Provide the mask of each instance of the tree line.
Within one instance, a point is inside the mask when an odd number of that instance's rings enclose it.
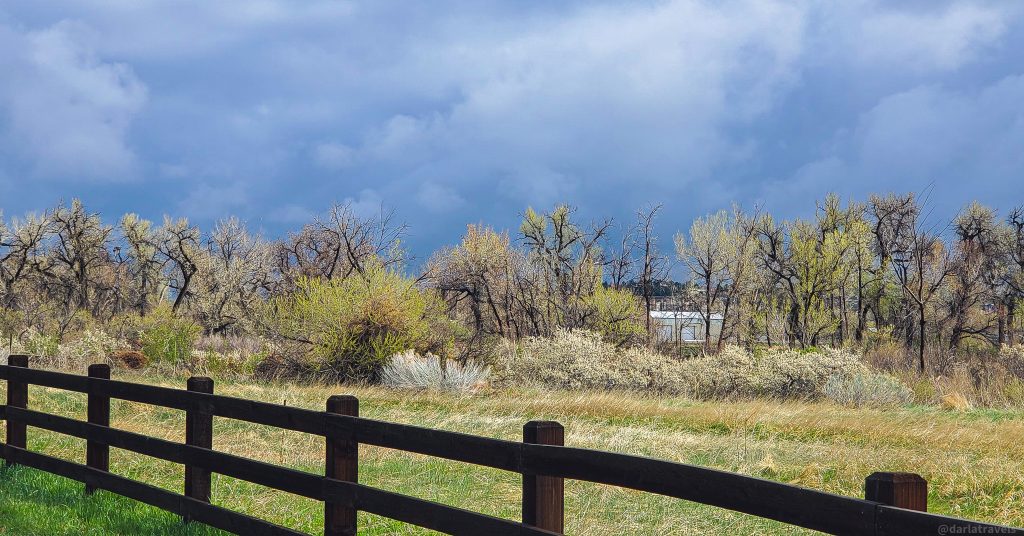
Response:
[[[83,315],[104,323],[125,314],[144,317],[160,305],[194,321],[207,334],[250,333],[274,336],[265,308],[277,298],[307,291],[307,281],[357,281],[381,270],[397,273],[444,304],[446,317],[457,325],[448,349],[459,358],[481,355],[495,340],[550,335],[561,329],[591,329],[619,345],[653,343],[650,312],[666,293],[702,316],[723,315],[723,329],[715,335],[705,320],[704,352],[718,352],[724,344],[809,346],[859,344],[882,335],[900,343],[924,371],[929,352],[957,351],[968,345],[996,346],[1017,343],[1018,309],[1024,296],[1024,207],[1002,214],[976,203],[969,204],[949,223],[931,224],[916,194],[889,194],[844,203],[832,194],[817,204],[814,219],[780,221],[761,211],[746,212],[738,207],[697,218],[689,229],[675,236],[673,253],[661,251],[654,227],[662,207],[646,207],[629,222],[579,222],[573,209],[563,204],[545,212],[527,209],[515,234],[471,224],[458,244],[436,251],[416,274],[410,274],[403,242],[406,228],[385,211],[368,217],[342,203],[281,239],[270,240],[252,233],[235,217],[222,220],[206,233],[186,219],[165,218],[159,225],[129,213],[112,225],[76,201],[42,212],[0,222],[0,330],[13,339],[31,328],[66,337]],[[672,265],[685,268],[685,281],[671,281]]]

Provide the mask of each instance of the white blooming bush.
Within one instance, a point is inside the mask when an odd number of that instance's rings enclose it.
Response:
[[[93,330],[89,329],[81,333],[76,339],[60,345],[58,352],[61,357],[71,362],[94,362],[106,359],[117,349],[125,347],[126,343],[117,340],[101,330]]]
[[[636,366],[649,359],[644,351],[636,349],[620,351],[613,345],[604,341],[599,333],[583,330],[574,331],[560,330],[552,338],[536,337],[525,338],[515,343],[505,340],[499,349],[494,365],[495,381],[503,385],[537,384],[566,389],[648,389],[648,373]],[[646,369],[659,368],[659,364],[647,363]]]
[[[804,351],[781,349],[749,352],[737,347],[725,347],[719,354],[697,358],[680,363],[679,381],[686,385],[687,394],[700,398],[760,397],[765,398],[795,398],[808,399],[822,397],[824,385],[832,378],[846,379],[856,374],[867,373],[867,368],[856,355],[840,350],[829,349],[812,351]]]
[[[492,380],[497,385],[517,385],[530,384],[567,389],[619,389],[691,396],[695,398],[822,398],[824,387],[830,378],[846,379],[868,371],[856,355],[838,349],[804,352],[793,350],[772,350],[753,353],[728,345],[719,354],[686,359],[667,356],[642,347],[621,349],[603,341],[599,334],[587,331],[563,331],[550,338],[530,337],[517,342],[505,341],[495,359]]]

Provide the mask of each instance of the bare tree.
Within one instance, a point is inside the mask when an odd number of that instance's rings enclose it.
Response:
[[[92,291],[99,292],[110,288],[103,289],[98,286],[97,273],[102,265],[110,261],[108,242],[113,228],[103,224],[98,214],[88,214],[80,201],[75,198],[70,206],[59,205],[54,211],[51,217],[52,235],[54,239],[49,255],[50,262],[46,268],[47,274],[51,276],[53,284],[59,287],[69,307],[84,309],[90,308],[90,295]]]
[[[1024,206],[1013,209],[1006,218],[1005,225],[1000,232],[1001,238],[1001,251],[1002,269],[999,273],[999,282],[1004,289],[1001,293],[1001,306],[1004,312],[1000,316],[1000,328],[999,341],[1013,345],[1015,341],[1016,310],[1020,300],[1024,299]]]
[[[902,196],[891,194],[885,197],[872,196],[870,204],[872,212],[878,222],[879,247],[883,258],[888,259],[901,290],[904,303],[910,306],[916,323],[916,333],[918,344],[918,369],[924,373],[926,366],[925,359],[927,340],[928,309],[949,275],[951,268],[949,253],[937,235],[923,229],[920,209],[913,193]],[[908,337],[908,345],[912,338]]]
[[[618,247],[613,249],[607,254],[606,265],[608,269],[608,276],[610,287],[617,289],[621,289],[627,284],[632,275],[635,263],[634,252],[636,247],[638,228],[634,225],[621,229]]]
[[[261,290],[265,288],[269,273],[269,248],[263,240],[250,234],[239,220],[232,217],[218,222],[200,253],[194,257],[197,268],[193,284],[195,297],[192,308],[197,321],[208,333],[219,334],[246,318],[262,299]]]
[[[35,263],[39,260],[40,250],[50,231],[49,215],[45,214],[41,216],[31,215],[22,220],[14,219],[9,226],[4,221],[0,212],[0,282],[3,286],[0,298],[3,307],[9,309],[17,308],[20,296],[28,290],[19,287],[36,271]]]
[[[165,216],[163,225],[158,232],[158,250],[167,261],[169,286],[175,294],[172,310],[177,311],[191,294],[190,286],[198,269],[197,262],[199,255],[201,233],[198,227],[190,225],[187,219],[183,218],[175,220]]]
[[[991,330],[993,318],[989,315],[980,315],[983,322],[979,324],[977,320],[978,315],[971,315],[985,300],[994,298],[993,291],[998,285],[998,267],[1000,243],[994,211],[975,202],[964,208],[954,221],[955,240],[950,268],[950,284],[946,306],[951,325],[949,345],[951,349],[958,349],[964,337],[982,337]]]
[[[660,253],[657,244],[657,237],[654,231],[654,221],[662,205],[656,205],[645,210],[641,210],[637,212],[640,246],[643,253],[642,267],[638,283],[640,287],[641,295],[645,308],[645,326],[647,334],[651,337],[651,314],[655,283],[667,277],[669,270],[669,263],[668,258]]]
[[[350,203],[334,204],[327,216],[304,226],[300,232],[291,235],[284,241],[276,245],[273,252],[274,263],[281,276],[282,290],[291,290],[297,277],[346,278],[354,274],[363,274],[370,263],[378,263],[386,268],[401,267],[405,261],[405,253],[400,245],[407,226],[393,222],[393,213],[381,210],[376,216],[364,217],[356,213]]]

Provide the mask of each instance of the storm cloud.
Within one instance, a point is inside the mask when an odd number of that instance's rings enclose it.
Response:
[[[524,208],[570,202],[587,218],[610,216],[627,220],[642,204],[664,203],[663,237],[688,226],[693,217],[738,203],[787,217],[808,216],[816,199],[831,191],[862,198],[869,192],[929,190],[937,214],[950,214],[973,198],[1005,209],[1024,202],[1024,11],[1008,2],[850,2],[692,1],[628,2],[260,2],[9,2],[0,7],[0,204],[8,215],[45,208],[61,198],[80,197],[112,220],[121,213],[188,216],[203,224],[234,214],[270,235],[279,234],[327,208],[331,202],[348,200],[364,211],[383,204],[411,226],[410,246],[420,255],[456,240],[468,222],[513,227]]]

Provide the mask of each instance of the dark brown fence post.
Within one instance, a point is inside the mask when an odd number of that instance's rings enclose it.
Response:
[[[200,405],[193,405],[186,413],[186,444],[212,450],[213,422],[213,416],[209,409]],[[185,495],[204,502],[210,502],[211,484],[211,474],[208,468],[185,465]],[[187,391],[212,394],[214,389],[214,381],[207,377],[190,377],[187,381]],[[185,516],[183,520],[188,523],[189,517]]]
[[[27,408],[28,398],[28,384],[8,379],[7,388],[7,405],[11,407]],[[8,418],[6,424],[6,445],[26,449],[26,424],[14,421]],[[27,368],[29,364],[29,359],[27,355],[16,354],[8,356],[8,365]],[[5,452],[5,463],[11,466],[10,457]]]
[[[560,534],[564,533],[564,478],[523,474],[522,512],[524,524],[544,529]],[[556,421],[530,421],[524,427],[523,442],[532,444],[564,446],[564,427]]]
[[[927,511],[927,481],[917,474],[905,473],[875,472],[866,478],[865,485],[865,499],[901,508],[925,512]]]
[[[110,426],[110,398],[106,394],[107,390],[96,382],[90,382],[87,403],[87,419],[89,423],[101,426]],[[89,467],[103,471],[109,471],[109,446],[93,441],[87,441],[86,463]],[[106,364],[93,364],[88,366],[88,377],[109,380],[110,376],[110,367]],[[86,484],[85,491],[89,495],[96,490],[93,486]]]
[[[326,436],[325,476],[334,479],[353,482],[358,482],[358,443],[351,438]],[[353,536],[357,534],[357,509],[340,504],[325,501],[325,536]],[[327,401],[326,412],[358,417],[358,399],[350,395],[333,395]]]

